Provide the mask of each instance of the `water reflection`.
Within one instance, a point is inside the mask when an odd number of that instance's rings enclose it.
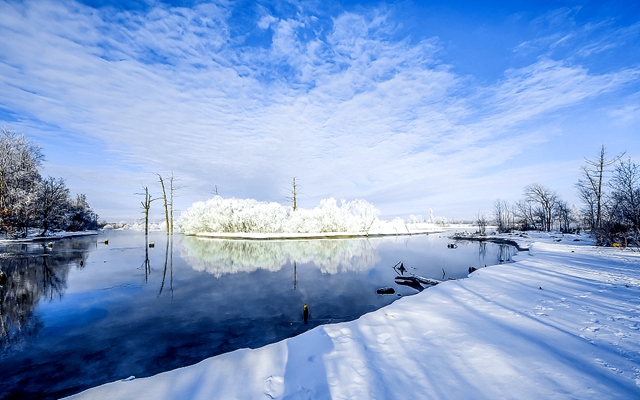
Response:
[[[168,268],[170,273],[170,289],[171,297],[173,297],[173,236],[168,236],[166,241],[165,252],[164,264],[162,282],[159,291],[158,296],[161,295],[164,287]],[[147,264],[148,262],[148,250],[147,252]]]
[[[284,265],[294,264],[294,276],[297,264],[312,263],[319,268],[322,273],[334,274],[347,271],[360,272],[366,271],[381,260],[378,253],[369,240],[345,240],[337,239],[315,240],[269,240],[265,241],[247,240],[228,240],[206,239],[194,237],[183,237],[180,254],[195,271],[205,271],[217,277],[227,274],[233,274],[241,272],[252,272],[259,269],[263,269],[273,272],[279,271]]]
[[[460,242],[455,250],[446,248],[450,239],[429,236],[390,238],[277,241],[216,240],[177,236],[168,238],[162,231],[149,236],[156,244],[151,249],[143,234],[127,231],[102,232],[99,238],[79,239],[54,243],[52,250],[45,245],[0,247],[0,252],[11,253],[0,260],[9,278],[0,293],[0,309],[3,349],[12,349],[0,354],[0,398],[60,398],[99,384],[131,376],[142,377],[196,363],[208,357],[242,348],[261,346],[294,336],[321,324],[351,320],[391,303],[400,296],[415,294],[416,289],[394,282],[398,272],[391,267],[401,260],[405,269],[402,274],[438,279],[446,272],[446,278],[466,277],[469,266],[493,265],[509,256],[509,250],[488,242],[478,249],[477,242]],[[394,290],[394,296],[379,296],[377,289],[391,286]]]
[[[33,311],[40,300],[50,301],[62,298],[66,287],[67,278],[71,267],[83,268],[87,253],[91,244],[96,241],[94,239],[61,241],[49,244],[19,244],[0,247],[0,268],[6,276],[6,282],[0,288],[0,334],[1,346],[3,354],[11,348],[21,347],[28,338],[36,336],[43,325]]]
[[[514,246],[509,245],[505,244],[498,244],[498,262],[501,263],[508,262],[512,262],[512,257],[516,254],[516,250]]]

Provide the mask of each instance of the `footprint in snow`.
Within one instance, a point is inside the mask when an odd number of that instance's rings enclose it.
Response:
[[[284,378],[280,376],[271,376],[266,379],[263,388],[264,393],[272,399],[281,397],[284,393]]]
[[[624,372],[618,368],[614,367],[613,367],[603,360],[598,358],[597,357],[594,361],[598,364],[606,368],[607,368],[613,372],[617,373],[619,374]]]
[[[379,334],[377,337],[377,342],[380,344],[384,344],[392,337],[391,335],[387,333],[382,333],[384,334]]]

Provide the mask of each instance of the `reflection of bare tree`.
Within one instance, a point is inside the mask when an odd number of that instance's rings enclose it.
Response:
[[[151,267],[149,257],[149,246],[148,237],[149,236],[145,235],[145,259],[141,267],[142,268],[144,268],[145,274],[145,282],[148,282],[148,276],[150,275],[151,271]]]
[[[487,243],[484,241],[478,241],[479,245],[478,250],[479,260],[484,260],[486,256],[487,250]]]
[[[515,253],[515,249],[513,246],[505,244],[499,244],[498,259],[499,262],[508,262],[512,261],[512,257]]]
[[[172,260],[173,250],[173,236],[167,236],[166,246],[165,251],[165,261],[164,265],[162,281],[158,295],[158,297],[162,293],[165,283],[168,266],[170,271],[170,290],[172,298],[173,296],[173,288],[172,284],[173,278],[173,264]]]
[[[42,260],[42,273],[43,271],[42,290],[43,297],[51,302],[56,294],[61,298],[66,287],[66,278],[68,274],[68,267],[64,273],[64,277],[58,276],[57,271],[50,267],[47,262],[48,257],[43,255]]]
[[[218,277],[228,273],[251,272],[260,269],[266,269],[272,271],[279,271],[286,263],[308,263],[313,262],[324,273],[334,274],[343,271],[366,271],[379,261],[379,255],[368,240],[364,239],[277,240],[230,240],[208,239],[193,237],[183,237],[180,255],[197,271],[205,271]]]
[[[2,271],[6,274],[7,280],[0,290],[0,338],[3,351],[21,344],[25,338],[37,334],[41,325],[33,311],[40,299],[51,301],[57,297],[61,298],[64,292],[69,271],[72,265],[79,266],[84,263],[85,254],[92,241],[85,238],[71,241],[61,241],[54,244],[52,250],[43,245],[9,245],[0,247],[0,263]]]

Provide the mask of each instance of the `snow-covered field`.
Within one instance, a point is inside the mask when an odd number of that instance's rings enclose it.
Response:
[[[321,326],[298,336],[254,350],[244,349],[211,358],[194,365],[147,378],[119,381],[88,390],[73,397],[79,399],[301,399],[311,398],[362,399],[454,398],[493,399],[501,398],[624,399],[640,398],[640,253],[621,249],[597,248],[584,241],[574,242],[572,236],[556,237],[541,234],[536,237],[516,238],[530,246],[530,252],[521,252],[516,257],[517,262],[480,269],[464,280],[448,281],[350,322]]]

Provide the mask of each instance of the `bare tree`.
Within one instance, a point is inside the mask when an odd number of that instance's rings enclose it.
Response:
[[[169,215],[170,219],[170,232],[173,236],[174,230],[174,192],[185,187],[183,186],[175,186],[174,183],[180,179],[176,179],[172,171],[169,179],[170,195],[170,211]],[[217,194],[217,184],[216,186],[216,196]]]
[[[599,156],[593,160],[585,158],[587,165],[582,167],[582,171],[583,179],[580,179],[576,185],[579,191],[579,195],[586,207],[586,212],[589,218],[592,231],[601,228],[602,222],[602,210],[604,205],[605,199],[603,191],[605,175],[608,167],[619,161],[625,152],[610,160],[606,159],[606,147],[602,144]]]
[[[571,209],[565,201],[560,200],[556,203],[555,210],[555,214],[559,222],[559,228],[561,232],[570,232],[571,226],[572,221],[573,223],[572,213]]]
[[[503,201],[497,198],[494,203],[494,217],[499,233],[503,233],[508,232],[512,229],[512,222],[513,217],[511,209],[507,201]]]
[[[174,186],[174,182],[177,180],[174,175],[172,171],[168,179],[169,189],[169,197],[167,197],[165,182],[165,179],[159,174],[157,174],[159,178],[161,184],[163,196],[165,213],[166,227],[167,234],[174,234],[174,191],[184,188]],[[217,194],[217,184],[216,186],[216,196]]]
[[[161,184],[163,197],[165,214],[166,232],[167,235],[169,235],[170,231],[169,210],[168,209],[168,201],[163,178],[160,174],[157,174],[159,178],[159,180]]]
[[[554,218],[554,211],[559,200],[558,196],[555,191],[553,191],[539,184],[536,183],[529,185],[524,189],[525,199],[537,205],[536,214],[540,220],[541,230],[546,231],[551,231],[553,218]]]
[[[629,159],[625,162],[620,162],[615,169],[610,184],[612,188],[612,197],[615,203],[616,216],[616,220],[619,224],[628,226],[635,234],[640,233],[640,167]]]
[[[486,227],[488,223],[487,219],[485,214],[479,211],[477,214],[476,220],[476,224],[478,227],[478,233],[482,235],[486,234]]]
[[[515,203],[515,214],[519,221],[520,225],[520,229],[524,230],[528,230],[536,227],[534,210],[532,201],[524,199]]]
[[[145,197],[143,201],[141,201],[145,222],[145,237],[148,237],[149,227],[148,229],[149,223],[149,212],[151,205],[152,201],[158,200],[158,198],[152,198],[152,197],[148,190],[148,187],[143,186],[144,193],[136,193],[139,195],[144,195]]]
[[[297,211],[297,197],[299,193],[299,188],[296,181],[296,177],[293,177],[292,182],[291,193],[291,197],[287,197],[287,201],[288,200],[292,202],[292,207],[293,211]]]

